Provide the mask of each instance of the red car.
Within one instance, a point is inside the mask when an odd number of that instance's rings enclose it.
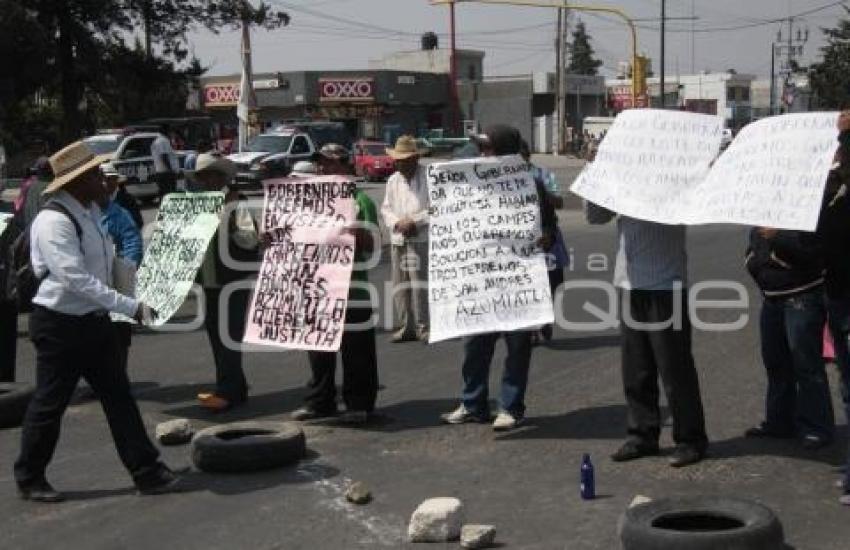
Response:
[[[377,180],[382,182],[395,172],[394,162],[386,153],[387,144],[382,142],[361,140],[354,144],[354,166],[356,175],[363,177],[368,181]]]

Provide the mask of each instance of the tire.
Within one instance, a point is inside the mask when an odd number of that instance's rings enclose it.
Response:
[[[296,424],[287,422],[262,422],[246,421],[215,426],[199,431],[193,438],[191,444],[193,462],[198,469],[207,472],[222,472],[226,473],[260,471],[295,464],[306,455],[305,437],[303,431]]]
[[[0,429],[20,426],[24,417],[29,403],[35,391],[35,387],[21,383],[0,383]]]
[[[758,503],[742,499],[719,497],[685,497],[672,499],[663,499],[636,506],[627,510],[620,520],[619,533],[624,550],[780,550],[785,548],[783,529],[778,519],[770,509]]]

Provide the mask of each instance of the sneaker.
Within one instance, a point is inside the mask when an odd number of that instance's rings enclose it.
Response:
[[[51,486],[46,480],[43,479],[26,486],[18,486],[18,495],[23,500],[46,503],[56,503],[64,501],[65,497]]]
[[[419,341],[420,341],[427,344],[429,341],[430,335],[429,330],[425,329],[424,330],[420,330],[417,337]]]
[[[153,479],[142,484],[137,485],[137,491],[140,496],[150,496],[178,492],[182,490],[181,484],[182,478],[167,467],[163,465],[160,469],[157,476]]]
[[[461,404],[459,407],[450,413],[443,414],[440,418],[442,422],[453,425],[466,423],[470,422],[485,423],[489,421],[489,414],[485,416],[474,413]]]
[[[632,440],[628,440],[613,454],[611,455],[611,459],[615,462],[624,462],[633,460],[648,456],[656,456],[659,452],[658,444],[644,444]]]
[[[817,450],[830,445],[831,441],[827,438],[822,437],[814,434],[808,434],[803,437],[802,444],[803,449],[812,451]]]
[[[521,416],[515,416],[509,413],[503,411],[499,412],[492,425],[495,431],[509,431],[519,426],[525,419]]]
[[[245,401],[236,401],[225,398],[213,393],[198,393],[197,398],[201,407],[211,412],[218,413],[227,411],[235,406],[244,402]]]
[[[293,411],[290,415],[293,420],[300,421],[305,421],[317,419],[326,418],[337,416],[338,413],[336,409],[325,411],[320,411],[308,406],[304,406]]]
[[[362,410],[348,410],[339,416],[338,421],[343,424],[360,425],[367,423],[369,419],[369,412]]]
[[[794,437],[793,430],[783,431],[768,427],[768,426],[768,425],[764,422],[745,431],[745,437],[750,438],[774,438],[781,439]]]
[[[402,343],[416,341],[417,337],[414,334],[405,332],[403,330],[397,332],[393,334],[391,341],[393,343]]]
[[[676,447],[669,460],[669,465],[675,468],[679,468],[698,463],[704,458],[706,453],[704,449],[694,445],[682,444]]]

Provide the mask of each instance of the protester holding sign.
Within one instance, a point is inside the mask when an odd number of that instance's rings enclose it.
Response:
[[[611,456],[614,461],[627,461],[658,454],[661,419],[659,404],[658,379],[660,375],[673,421],[673,439],[677,446],[670,460],[670,466],[681,467],[698,462],[705,456],[708,443],[698,378],[691,349],[691,329],[685,289],[687,282],[686,234],[684,226],[657,224],[620,215],[617,220],[618,246],[613,284],[621,290],[622,375],[628,410],[628,440]],[[588,223],[603,224],[615,219],[616,213],[588,201],[586,205]],[[674,311],[680,311],[681,324],[678,328],[673,320]]]
[[[374,408],[377,395],[378,383],[375,330],[372,324],[373,307],[368,286],[368,274],[364,266],[376,246],[373,236],[378,234],[377,210],[371,199],[361,190],[357,190],[354,196],[357,220],[360,225],[354,229],[355,243],[354,265],[345,316],[345,326],[340,345],[340,352],[308,351],[308,357],[312,373],[305,405],[292,413],[292,418],[296,420],[307,420],[337,415],[335,374],[337,355],[341,355],[343,371],[342,389],[346,412],[339,418],[343,423],[360,424],[367,422]],[[325,144],[317,156],[321,175],[349,175],[348,150],[337,144]]]
[[[510,430],[522,423],[525,415],[525,395],[532,351],[532,339],[533,329],[529,327],[505,332],[483,332],[468,337],[464,344],[464,359],[462,369],[464,387],[461,405],[452,412],[442,415],[441,420],[449,424],[460,424],[468,422],[489,422],[491,416],[488,400],[489,370],[497,340],[504,337],[508,351],[502,380],[501,409],[492,424],[496,431]],[[524,178],[511,178],[502,182],[507,187],[532,185],[536,192],[519,198],[521,203],[532,204],[538,211],[542,235],[536,244],[545,250],[550,249],[556,227],[556,218],[551,204],[545,200],[545,190],[540,182],[526,182]],[[522,138],[515,128],[496,124],[479,137],[479,146],[484,157],[519,155]],[[546,322],[551,321],[551,300],[546,289],[537,300],[532,290],[532,298],[522,297],[522,303],[549,301],[546,305],[550,317]],[[534,278],[527,273],[514,275],[515,279],[504,281],[508,287]],[[513,239],[505,238],[505,247],[527,248],[536,246],[534,242],[507,243]],[[518,156],[521,166],[510,165],[510,171],[530,169]],[[498,166],[490,170],[484,169],[484,175],[501,172]],[[525,306],[517,305],[520,301],[518,296],[513,306],[530,308],[537,307],[535,303]],[[432,340],[435,336],[434,331],[435,317],[432,310]],[[494,202],[511,202],[502,197],[494,197]],[[524,219],[528,212],[524,210],[519,213]],[[496,300],[504,302],[507,297],[503,295]],[[471,305],[484,310],[489,306]],[[497,304],[493,303],[490,312],[494,312]],[[457,307],[465,307],[461,301]]]
[[[385,195],[381,210],[384,222],[391,234],[391,252],[393,295],[401,326],[392,338],[393,343],[417,340],[428,342],[427,276],[428,270],[428,190],[424,170],[419,164],[419,153],[413,136],[401,136],[393,149],[387,149],[387,153],[395,162],[396,171],[387,181]]]
[[[100,224],[100,212],[95,202],[104,191],[99,165],[106,159],[95,155],[84,142],[76,142],[49,158],[56,177],[46,190],[55,196],[38,215],[31,229],[31,263],[34,274],[39,280],[30,318],[30,334],[37,353],[37,387],[24,419],[21,449],[14,471],[20,498],[43,502],[54,502],[64,499],[46,480],[45,471],[52,457],[59,437],[61,420],[81,376],[87,380],[99,397],[121,459],[141,494],[157,494],[174,490],[180,479],[159,461],[159,453],[148,438],[125,371],[118,366],[115,340],[108,313],[112,311],[139,320],[150,317],[147,306],[110,288],[113,254]]]
[[[226,327],[228,339],[231,343],[241,344],[244,335],[246,317],[251,291],[248,287],[235,288],[227,297],[223,292],[227,285],[256,275],[256,271],[240,269],[236,263],[247,262],[254,266],[259,258],[259,242],[257,225],[246,205],[246,199],[236,191],[230,188],[237,169],[231,161],[217,154],[199,154],[194,172],[188,174],[203,191],[225,191],[225,214],[214,237],[210,242],[198,275],[199,282],[203,288],[206,306],[205,326],[212,350],[216,368],[216,387],[214,392],[203,392],[198,394],[198,400],[204,408],[214,412],[222,412],[245,402],[247,398],[247,384],[242,367],[242,350],[228,344],[220,330]],[[221,243],[219,239],[226,239],[226,243]]]

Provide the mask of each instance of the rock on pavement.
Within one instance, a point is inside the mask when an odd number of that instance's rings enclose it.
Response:
[[[495,541],[496,530],[494,526],[490,525],[464,525],[461,532],[461,547],[471,549],[478,549],[490,547]]]
[[[441,542],[457,540],[461,534],[461,530],[464,520],[464,512],[462,502],[456,498],[443,497],[429,499],[421,503],[413,513],[409,524],[408,533],[411,542]]]
[[[371,501],[372,497],[371,493],[367,486],[361,482],[354,482],[348,489],[345,494],[347,500],[355,504],[365,504]]]
[[[190,423],[187,419],[177,419],[157,424],[155,432],[156,438],[162,445],[178,445],[188,443],[192,438],[194,431]]]

